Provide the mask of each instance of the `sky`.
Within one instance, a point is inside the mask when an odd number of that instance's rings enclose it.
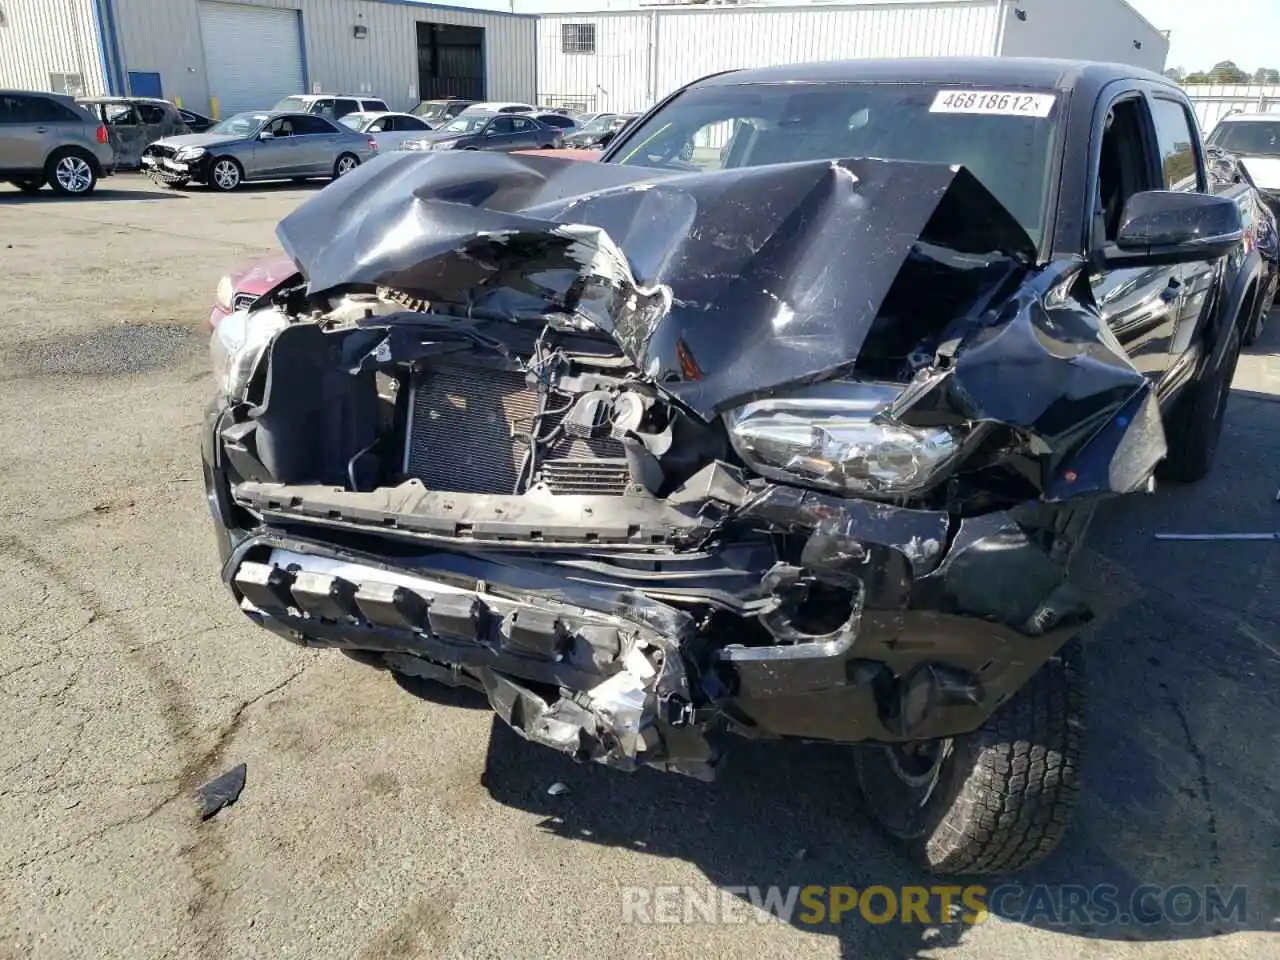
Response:
[[[1220,61],[1231,60],[1250,74],[1260,67],[1280,68],[1280,0],[1220,0],[1217,5],[1201,0],[1127,0],[1130,4],[1158,28],[1171,31],[1171,46],[1167,66],[1184,68],[1190,72],[1207,70]]]

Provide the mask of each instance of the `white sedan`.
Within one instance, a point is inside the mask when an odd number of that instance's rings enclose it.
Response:
[[[432,130],[432,126],[421,118],[408,113],[390,112],[358,112],[345,115],[340,122],[358,132],[366,135],[377,144],[379,151],[396,149],[404,140],[412,139]]]

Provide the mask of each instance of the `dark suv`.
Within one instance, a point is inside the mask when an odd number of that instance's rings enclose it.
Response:
[[[105,126],[97,116],[82,108],[69,96],[41,92],[0,90],[0,180],[8,180],[26,193],[34,193],[47,183],[54,192],[62,195],[81,196],[92,193],[100,177],[114,173],[116,157]]]

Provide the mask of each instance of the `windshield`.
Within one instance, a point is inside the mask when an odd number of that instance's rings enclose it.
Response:
[[[305,98],[298,96],[290,96],[282,99],[275,104],[272,108],[272,112],[307,112],[307,103]]]
[[[689,89],[631,132],[611,162],[683,170],[714,170],[829,158],[878,158],[962,164],[1004,204],[1038,245],[1043,232],[1059,108],[1052,93],[959,90],[916,84],[809,83],[805,84],[747,84]]]
[[[1208,145],[1217,146],[1236,154],[1248,156],[1257,156],[1280,157],[1280,117],[1275,121],[1253,121],[1220,123],[1208,138]]]
[[[594,118],[582,128],[582,132],[598,133],[610,131],[621,125],[622,118],[612,115],[602,115]]]
[[[269,113],[255,112],[238,113],[219,122],[207,132],[214,134],[229,134],[241,136],[248,136],[257,132],[268,117]]]
[[[448,101],[424,101],[417,106],[412,112],[413,114],[428,120],[437,120],[443,117],[448,107]]]
[[[458,134],[469,134],[479,132],[492,117],[487,114],[475,114],[473,115],[459,116],[440,129],[444,132]]]
[[[370,119],[370,115],[361,113],[351,113],[341,117],[339,123],[359,132],[363,125]]]

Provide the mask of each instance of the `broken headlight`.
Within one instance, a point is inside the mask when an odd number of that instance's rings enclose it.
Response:
[[[923,489],[956,457],[961,442],[957,433],[943,428],[918,429],[887,419],[882,414],[903,391],[901,385],[830,380],[783,397],[751,402],[724,415],[732,445],[745,463],[764,477],[862,496],[904,496]]]
[[[215,306],[228,313],[232,311],[235,289],[233,281],[230,275],[224,275],[220,280],[215,291]]]
[[[245,398],[245,392],[267,347],[278,332],[288,325],[288,318],[279,310],[270,308],[253,311],[239,309],[223,319],[216,328],[210,344],[213,371],[220,390],[230,402],[239,402]]]

